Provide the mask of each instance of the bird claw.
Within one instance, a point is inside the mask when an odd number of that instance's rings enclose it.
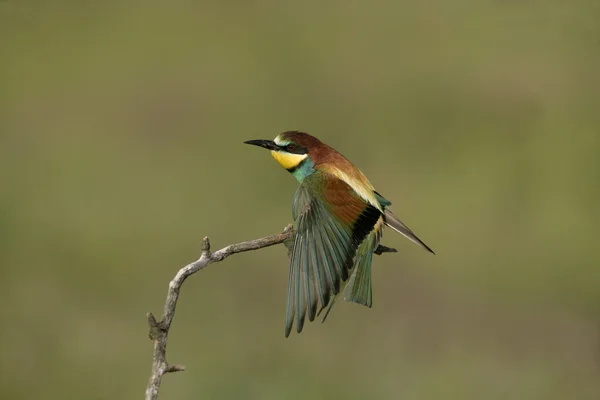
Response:
[[[384,253],[394,253],[398,251],[394,248],[392,248],[382,245],[377,245],[379,246],[375,249],[374,254],[379,255],[383,254]]]

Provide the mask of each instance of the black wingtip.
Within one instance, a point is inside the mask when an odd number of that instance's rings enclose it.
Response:
[[[298,318],[296,322],[296,330],[299,335],[302,331],[304,326],[305,321],[305,317],[303,316],[302,318]]]

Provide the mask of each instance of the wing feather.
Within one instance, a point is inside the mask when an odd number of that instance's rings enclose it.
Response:
[[[316,315],[333,302],[332,298],[339,294],[341,282],[346,282],[353,267],[357,250],[382,215],[381,211],[374,207],[357,194],[351,186],[336,177],[318,172],[305,179],[298,189],[294,198],[293,206],[296,234],[291,255],[285,330],[286,338],[290,333],[295,318],[297,333],[302,331],[307,313],[309,321],[313,321]]]

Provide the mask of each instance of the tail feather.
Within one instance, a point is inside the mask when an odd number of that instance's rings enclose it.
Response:
[[[422,247],[431,253],[435,254],[433,250],[429,247],[422,241],[402,222],[386,207],[384,211],[384,216],[386,225],[390,227],[410,240],[415,243]]]
[[[364,305],[370,308],[372,304],[371,266],[373,254],[380,241],[383,228],[383,219],[380,218],[373,230],[363,241],[357,250],[354,262],[354,265],[351,276],[345,290],[345,300]]]
[[[372,304],[371,266],[373,251],[371,250],[365,254],[357,255],[355,269],[348,283],[345,293],[345,300],[364,305],[370,308]]]

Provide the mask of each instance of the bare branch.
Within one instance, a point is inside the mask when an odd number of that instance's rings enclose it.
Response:
[[[180,269],[170,283],[162,317],[158,322],[151,312],[147,314],[148,325],[150,329],[149,336],[154,342],[154,350],[151,376],[146,391],[146,400],[157,400],[163,374],[185,370],[185,366],[177,364],[169,364],[166,359],[166,349],[169,330],[174,317],[180,289],[186,278],[204,268],[210,264],[222,261],[229,256],[234,254],[263,248],[282,243],[294,234],[291,223],[279,234],[230,245],[211,254],[209,238],[205,237],[202,242],[200,258]]]

